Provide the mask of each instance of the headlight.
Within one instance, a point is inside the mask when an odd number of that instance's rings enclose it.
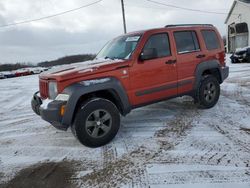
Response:
[[[57,83],[55,82],[49,82],[49,98],[51,99],[55,99],[57,95],[58,92],[57,87]]]

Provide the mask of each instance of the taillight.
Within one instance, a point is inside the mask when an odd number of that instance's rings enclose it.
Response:
[[[219,60],[222,67],[223,65],[223,68],[226,64],[226,57],[225,52],[221,52],[219,58]]]

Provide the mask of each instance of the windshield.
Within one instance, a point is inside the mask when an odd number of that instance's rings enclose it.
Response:
[[[96,58],[103,58],[108,59],[106,58],[113,59],[128,59],[130,58],[138,43],[141,37],[140,35],[135,35],[131,36],[122,36],[115,39],[106,44],[102,50],[99,53]]]

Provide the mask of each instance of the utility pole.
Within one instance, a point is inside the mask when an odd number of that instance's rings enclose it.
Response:
[[[124,2],[125,1],[121,0],[122,12],[123,17],[123,21],[124,33],[126,34],[127,33],[126,24],[125,13],[124,6]]]

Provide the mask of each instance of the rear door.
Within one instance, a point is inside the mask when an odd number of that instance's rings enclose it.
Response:
[[[143,45],[143,49],[150,48],[155,48],[157,52],[157,57],[153,59],[142,61],[138,58],[137,61],[133,66],[130,73],[130,81],[132,100],[133,105],[135,106],[148,103],[168,97],[173,96],[177,94],[177,80],[176,59],[175,54],[172,54],[172,47],[169,39],[170,37],[168,31],[163,33],[155,33],[148,36]]]
[[[205,56],[201,51],[200,43],[199,42],[197,32],[196,30],[189,30],[185,31],[174,31],[173,33],[175,41],[177,57],[177,62],[178,84],[178,94],[184,94],[189,92],[193,90],[194,78],[195,80],[194,75],[197,64],[198,64],[202,61]]]

